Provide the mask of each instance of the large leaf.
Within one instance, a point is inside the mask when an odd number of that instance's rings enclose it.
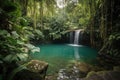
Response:
[[[26,61],[28,58],[28,54],[24,53],[20,53],[22,54],[16,54],[18,58],[22,61]]]
[[[30,49],[30,50],[34,48],[34,47],[36,47],[31,44],[24,44],[26,47]]]
[[[13,55],[14,54],[10,54],[6,56],[3,60],[8,62],[12,62],[12,61],[17,59],[17,56]]]
[[[18,35],[16,31],[12,31],[12,37],[16,39],[20,37],[20,36],[19,33]]]
[[[39,52],[40,52],[40,48],[38,47],[34,47],[31,51],[32,53]]]
[[[26,48],[27,46],[28,48],[32,53],[39,52],[40,52],[40,48],[38,47],[33,46],[35,45],[29,44],[25,44]]]
[[[6,35],[9,33],[5,30],[0,30],[0,35],[3,35],[1,36]]]
[[[17,44],[24,45],[25,43],[26,42],[20,41],[22,40],[17,40]]]

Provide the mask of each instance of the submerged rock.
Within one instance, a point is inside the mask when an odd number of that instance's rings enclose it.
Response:
[[[76,62],[72,64],[71,65],[71,66],[66,69],[60,69],[58,75],[57,80],[82,80],[85,76],[86,78],[87,73],[91,70],[91,66],[89,64],[81,62]]]
[[[76,62],[75,65],[80,71],[84,73],[88,73],[89,72],[91,68],[89,64],[81,62]]]
[[[80,73],[79,69],[76,73],[75,71],[76,70],[74,70],[70,72],[65,69],[61,69],[59,72],[57,79],[58,80],[120,80],[120,72],[118,71],[97,71],[99,72],[91,71],[89,72],[86,77],[84,75],[84,78],[79,75],[83,74],[84,73]]]
[[[107,71],[105,71],[101,68],[95,67],[97,66],[92,66],[88,64],[84,63],[82,63],[77,62],[74,66],[69,68],[70,69],[60,69],[58,75],[57,80],[120,80],[120,67],[118,66],[114,67],[114,69],[110,71],[105,70]]]
[[[68,70],[69,69],[60,69],[58,75],[57,80],[82,80],[81,77],[85,76],[85,74],[81,72],[80,71],[77,67],[74,66],[74,67]]]

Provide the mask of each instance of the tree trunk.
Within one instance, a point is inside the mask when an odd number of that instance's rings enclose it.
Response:
[[[40,5],[40,21],[41,27],[40,25],[41,29],[43,29],[43,21],[42,23],[43,15],[43,1],[41,0]]]

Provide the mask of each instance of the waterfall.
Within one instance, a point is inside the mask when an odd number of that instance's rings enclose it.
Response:
[[[79,44],[79,35],[81,30],[75,30],[74,42],[74,44]]]

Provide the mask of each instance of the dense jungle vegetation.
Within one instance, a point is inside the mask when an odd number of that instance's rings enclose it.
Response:
[[[120,1],[118,0],[61,0],[9,0],[0,0],[0,74],[2,74],[4,80],[9,80],[11,76],[15,71],[20,70],[25,67],[20,67],[24,64],[22,63],[27,63],[30,59],[31,61],[30,53],[33,53],[37,51],[40,52],[39,48],[35,47],[34,44],[41,44],[52,43],[56,40],[60,40],[69,32],[73,30],[80,29],[84,29],[84,30],[90,37],[90,46],[95,48],[99,50],[99,59],[102,65],[110,65],[110,67],[117,65],[120,65],[120,48],[119,50],[120,40]]]

